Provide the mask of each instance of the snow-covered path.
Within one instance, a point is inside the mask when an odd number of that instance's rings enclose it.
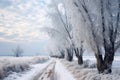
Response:
[[[54,75],[55,75],[55,66],[56,66],[56,62],[52,62],[50,65],[48,65],[49,66],[44,69],[43,73],[40,75],[38,79],[35,79],[35,80],[56,80],[54,79]],[[34,80],[34,79],[33,79]]]
[[[28,71],[26,71],[19,73],[15,73],[11,74],[3,80],[75,80],[68,70],[62,65],[63,64],[59,62],[61,61],[54,59],[52,59],[47,62],[40,64],[31,65],[32,68]]]
[[[55,78],[54,76],[55,79],[53,80],[75,80],[75,79],[71,73],[70,70],[69,72],[67,68],[66,70],[66,67],[58,60],[56,61],[55,74]]]
[[[31,69],[28,70],[23,72],[17,73],[13,72],[15,73],[9,75],[9,76],[2,80],[95,80],[100,78],[100,80],[119,80],[120,78],[120,74],[119,70],[120,72],[120,66],[119,68],[118,63],[120,63],[120,59],[118,58],[116,58],[113,64],[114,64],[113,67],[113,72],[112,74],[108,74],[104,75],[105,74],[99,74],[97,73],[97,69],[95,68],[84,68],[83,66],[79,66],[75,61],[71,62],[69,62],[65,60],[55,59],[51,59],[48,61],[44,63],[42,63],[31,65]],[[91,61],[90,59],[91,63],[94,63],[95,62],[92,58]],[[87,58],[86,59],[87,61]]]

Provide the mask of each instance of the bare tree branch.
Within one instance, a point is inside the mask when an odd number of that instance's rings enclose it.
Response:
[[[114,36],[115,41],[117,36],[118,30],[120,19],[120,0],[118,0],[118,7],[117,11],[118,9],[117,16],[116,20],[117,20],[115,29]]]

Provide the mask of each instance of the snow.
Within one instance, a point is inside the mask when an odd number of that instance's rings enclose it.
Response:
[[[2,80],[42,80],[40,79],[45,80],[119,80],[120,78],[120,65],[119,67],[120,61],[120,57],[115,57],[115,60],[113,64],[113,70],[112,68],[113,72],[110,74],[99,74],[97,71],[97,70],[96,66],[89,67],[94,64],[95,66],[95,60],[94,55],[92,58],[92,56],[90,57],[84,57],[84,64],[80,66],[81,65],[78,65],[76,60],[75,60],[71,62],[69,62],[64,59],[52,59],[54,58],[49,59],[49,61],[42,63],[32,64],[28,65],[31,67],[27,70],[22,72],[12,72],[12,74],[11,74],[7,77]],[[37,61],[37,57],[35,57],[33,58],[31,59]]]
[[[71,75],[70,73],[62,64],[59,60],[57,60],[55,70],[55,76],[57,79],[55,80],[75,80],[73,76],[72,77],[72,73]]]
[[[86,61],[90,62],[88,63],[91,64],[96,64],[96,58],[93,56],[83,56],[83,60]],[[120,66],[117,64],[120,64],[120,56],[115,56],[114,59],[112,67],[114,69],[120,68]],[[77,59],[74,55],[74,59],[76,62]]]
[[[55,80],[54,77],[55,72],[54,74],[55,70],[54,72],[55,69],[55,65],[56,63],[57,62],[53,61],[47,66],[49,67],[46,67],[41,75],[40,75],[38,80]]]
[[[53,59],[49,59],[49,61],[42,63],[35,64],[31,64],[29,65],[30,67],[28,70],[20,72],[13,72],[3,79],[4,80],[42,80],[40,79],[45,80],[75,80],[73,76],[62,64],[59,60]]]
[[[3,80],[33,80],[33,78],[35,78],[37,74],[39,74],[41,70],[45,68],[49,63],[50,65],[51,60],[45,63],[39,64],[41,63],[37,64],[31,65],[32,68],[28,71],[20,73],[15,73],[14,71],[14,73],[10,75],[6,78]]]
[[[45,57],[36,56],[32,57],[0,57],[0,79],[1,79],[10,74],[13,72],[21,72],[25,70],[29,69],[29,65],[39,63],[46,62],[44,61],[48,60],[48,57]]]
[[[74,62],[69,62],[65,60],[61,60],[61,63],[65,64],[64,65],[71,73],[75,78],[77,80],[120,80],[120,65],[119,67],[120,61],[120,57],[116,56],[115,57],[113,64],[112,71],[114,71],[110,74],[106,74],[102,73],[104,74],[99,74],[96,67],[90,67],[89,68],[90,64],[94,63],[95,65],[95,60],[94,56],[89,57],[91,56],[84,57],[86,56],[82,57],[84,58],[84,64],[80,66],[81,65],[78,65],[76,60],[72,61]],[[85,66],[86,65],[88,66]]]

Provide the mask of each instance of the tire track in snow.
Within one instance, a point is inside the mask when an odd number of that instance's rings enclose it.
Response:
[[[56,62],[54,62],[56,61],[52,62],[43,69],[37,74],[34,76],[32,80],[54,80],[54,71]]]

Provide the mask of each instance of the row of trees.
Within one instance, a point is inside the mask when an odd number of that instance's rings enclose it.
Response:
[[[53,3],[49,4],[50,7],[53,12],[49,12],[49,14],[51,18],[53,23],[53,27],[47,27],[43,29],[47,32],[49,32],[48,33],[53,41],[56,48],[59,52],[59,54],[63,54],[63,51],[67,60],[72,61],[73,57],[73,53],[74,54],[77,56],[79,65],[80,64],[84,63],[83,62],[82,56],[84,51],[90,49],[94,52],[96,58],[97,64],[97,68],[100,74],[101,73],[111,73],[112,71],[111,69],[114,58],[115,53],[120,46],[120,40],[119,35],[120,37],[120,0],[76,0],[64,0],[56,1],[54,0]]]

